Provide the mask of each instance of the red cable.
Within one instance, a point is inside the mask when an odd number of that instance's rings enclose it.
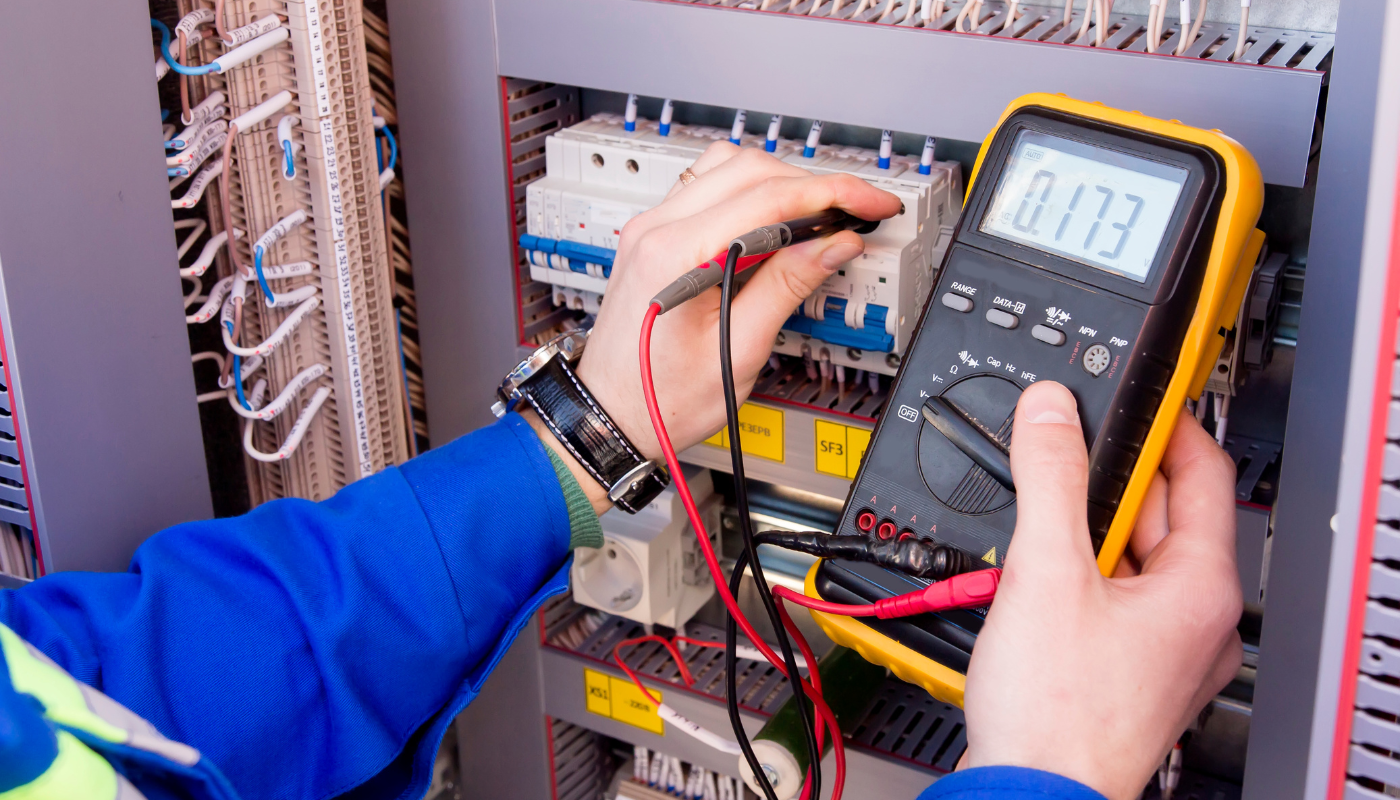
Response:
[[[615,661],[641,692],[655,705],[660,706],[661,701],[652,695],[637,675],[626,663],[620,651],[622,647],[635,645],[650,641],[660,643],[669,653],[677,664],[683,680],[687,687],[693,685],[694,679],[686,663],[673,643],[662,637],[655,634],[631,639],[624,640],[615,645],[613,653]]]
[[[650,346],[653,328],[662,308],[653,303],[648,308],[643,320],[639,344],[639,358],[644,398],[659,444],[677,490],[700,545],[701,550],[721,600],[739,627],[754,645],[779,672],[790,680],[802,680],[800,676],[789,676],[782,658],[777,655],[758,634],[741,610],[730,592],[702,519],[687,484],[674,447],[669,438],[656,396],[651,364]],[[801,681],[815,707],[835,733],[834,739],[839,741],[839,727],[832,712],[820,694],[806,681]],[[844,752],[833,787],[832,800],[840,800],[844,786]],[[815,662],[809,662],[809,675],[815,672]]]
[[[886,619],[964,608],[979,608],[988,605],[994,597],[1001,574],[1000,569],[987,569],[955,576],[914,592],[883,599],[872,605],[844,605],[810,597],[782,586],[774,587],[774,594],[804,607],[828,614],[844,616],[871,616]]]

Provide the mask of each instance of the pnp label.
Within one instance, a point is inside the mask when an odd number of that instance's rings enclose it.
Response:
[[[585,667],[584,676],[586,708],[589,712],[631,725],[658,735],[664,735],[664,723],[657,712],[657,706],[630,682]],[[658,700],[664,701],[661,690],[651,689]]]
[[[744,453],[780,462],[785,461],[784,440],[784,420],[782,411],[752,404],[745,404],[740,409],[738,414],[741,433],[741,446]],[[727,427],[706,440],[706,444],[727,449],[731,445]]]
[[[819,473],[850,479],[855,477],[873,432],[867,429],[818,419],[815,423],[815,469]]]

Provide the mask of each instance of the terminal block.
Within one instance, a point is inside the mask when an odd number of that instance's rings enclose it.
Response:
[[[865,253],[841,267],[792,315],[775,345],[775,352],[887,375],[894,375],[934,279],[960,210],[963,191],[960,166],[954,162],[934,162],[929,175],[920,174],[916,158],[896,156],[882,169],[876,150],[819,144],[811,157],[805,156],[803,142],[779,139],[772,155],[817,174],[850,173],[898,196],[902,210],[867,236]],[[525,230],[518,242],[529,264],[531,279],[553,285],[555,305],[595,314],[610,277],[621,231],[628,220],[661,202],[679,176],[711,143],[730,139],[726,129],[675,124],[664,137],[655,122],[638,119],[635,131],[625,131],[622,116],[603,113],[550,136],[546,142],[546,175],[528,186]],[[763,138],[745,133],[742,145],[763,147]]]

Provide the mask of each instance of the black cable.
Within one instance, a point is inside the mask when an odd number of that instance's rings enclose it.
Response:
[[[794,533],[768,531],[755,535],[756,544],[766,544],[823,558],[832,558],[873,563],[914,577],[932,581],[942,581],[962,573],[971,571],[981,566],[975,557],[953,546],[940,544],[916,537],[883,540],[861,536],[838,536],[814,532],[800,532]]]
[[[789,681],[807,737],[812,766],[810,772],[811,790],[808,796],[813,799],[820,798],[822,752],[817,739],[813,707],[807,699],[791,644],[785,630],[773,596],[764,576],[757,554],[745,480],[738,411],[739,405],[735,386],[731,342],[731,322],[735,275],[742,246],[736,243],[729,248],[723,275],[720,314],[720,361],[736,501],[741,533],[757,590],[773,629],[788,672]],[[833,736],[840,735],[839,731],[832,731]]]
[[[726,705],[734,734],[744,757],[755,777],[755,781],[762,790],[766,800],[777,800],[776,793],[762,768],[742,723],[737,694],[737,626],[733,615],[726,615],[725,645]],[[736,598],[741,587],[743,573],[749,562],[748,552],[741,552],[737,560],[730,578],[730,591]]]

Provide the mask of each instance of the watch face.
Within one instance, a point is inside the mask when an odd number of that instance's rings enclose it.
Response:
[[[563,355],[566,361],[573,361],[582,353],[589,331],[582,329],[574,329],[563,333],[553,338],[540,347],[508,373],[500,386],[499,393],[503,398],[518,399],[518,387],[528,380],[541,368],[557,355]]]

